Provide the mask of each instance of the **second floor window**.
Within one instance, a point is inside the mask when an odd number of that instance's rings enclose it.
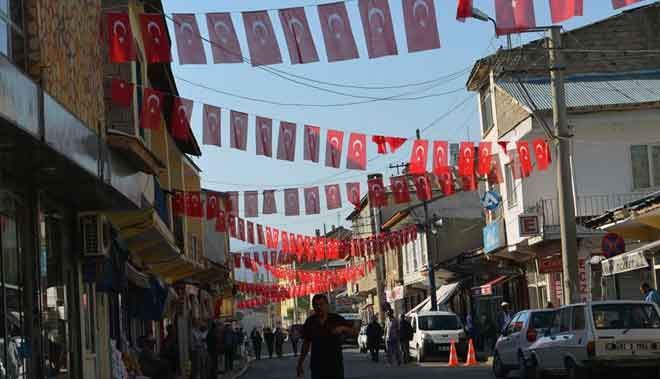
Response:
[[[491,89],[487,88],[481,92],[481,105],[482,127],[482,135],[484,135],[494,124],[492,112],[493,112],[491,100],[490,90]]]
[[[507,193],[507,197],[506,199],[508,208],[511,208],[517,205],[518,202],[516,189],[515,176],[513,172],[514,166],[508,163],[505,167],[505,180]]]
[[[632,175],[633,185],[633,190],[645,189],[647,188],[660,186],[660,145],[631,145],[631,152]]]
[[[22,0],[0,0],[0,53],[8,57],[13,62],[22,69],[25,69],[26,54],[25,53],[25,42],[23,26],[23,9]]]

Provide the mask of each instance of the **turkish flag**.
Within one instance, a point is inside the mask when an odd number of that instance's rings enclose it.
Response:
[[[624,7],[635,4],[636,3],[642,1],[640,0],[612,0],[612,5],[614,9],[618,9]]]
[[[531,173],[533,169],[529,144],[527,141],[516,141],[518,155],[520,160],[521,175],[524,177],[528,177]]]
[[[457,12],[456,19],[462,22],[467,18],[472,18],[473,0],[458,0],[457,8]]]
[[[316,126],[308,125],[304,125],[304,160],[306,160],[318,163],[319,162],[320,140],[320,128]]]
[[[175,216],[181,215],[185,215],[186,213],[186,200],[184,192],[175,190],[174,193],[172,201],[172,209]]]
[[[135,61],[136,57],[135,50],[134,39],[130,23],[129,17],[127,13],[116,13],[110,12],[106,14],[107,30],[109,57],[111,63],[123,63]]]
[[[266,246],[267,248],[271,248],[273,247],[272,242],[272,230],[270,227],[266,226],[265,230],[266,230],[265,234],[266,242]]]
[[[325,185],[325,193],[327,206],[328,210],[331,210],[341,208],[342,205],[340,188],[338,184]]]
[[[499,141],[497,142],[500,147],[502,151],[505,155],[508,155],[508,151],[507,149],[509,142],[507,141]]]
[[[454,192],[454,183],[452,170],[450,166],[445,166],[443,169],[435,173],[439,185],[443,192],[444,196],[451,196]]]
[[[285,231],[281,231],[281,235],[280,238],[282,242],[281,243],[282,247],[282,251],[285,253],[289,253],[290,252],[289,243],[289,234]]]
[[[380,154],[387,154],[387,151],[386,140],[385,136],[375,135],[373,136],[372,137],[372,142],[376,144],[377,146],[377,153]]]
[[[190,202],[187,206],[187,215],[191,217],[195,217],[199,218],[203,217],[203,208],[201,198],[201,192],[190,192],[189,195]]]
[[[583,0],[550,0],[551,16],[553,23],[559,23],[567,20],[573,17],[579,16],[583,16]]]
[[[496,16],[496,23],[497,25],[496,32],[497,36],[520,32],[528,29],[536,27],[533,0],[495,0]]]
[[[270,254],[271,261],[271,265],[275,265],[277,264],[277,260],[278,252],[276,251],[271,251]]]
[[[244,191],[244,205],[245,207],[244,212],[246,218],[251,218],[258,217],[258,191]]]
[[[236,216],[229,214],[227,218],[229,227],[230,237],[234,238],[238,238],[236,222],[237,222],[236,217]]]
[[[449,165],[448,159],[449,147],[447,141],[434,141],[433,148],[433,173],[437,175],[445,170]]]
[[[387,197],[384,186],[382,177],[375,177],[368,180],[369,201],[372,208],[377,208],[384,207],[388,205]]]
[[[282,160],[291,161],[295,161],[296,137],[296,124],[282,121],[280,123],[280,127],[278,137],[278,144],[277,159]]]
[[[407,140],[406,138],[398,137],[386,137],[386,142],[389,148],[391,153],[395,153]]]
[[[347,164],[347,168],[350,169],[366,170],[367,159],[366,154],[366,135],[359,133],[351,133],[349,138],[348,151]]]
[[[490,166],[491,168],[490,162],[492,154],[492,143],[490,142],[484,141],[479,144],[478,151],[478,159],[477,174],[480,176],[487,176],[490,171]]]
[[[390,177],[390,185],[394,200],[396,204],[406,203],[410,202],[411,198],[409,190],[408,179],[406,174],[401,176]]]
[[[111,84],[111,99],[114,104],[124,107],[130,107],[132,102],[133,96],[134,85],[124,80],[120,79],[113,78]]]
[[[346,183],[346,188],[347,198],[350,203],[354,205],[355,208],[359,208],[361,202],[360,183],[358,182],[348,182],[350,183]]]
[[[409,170],[410,174],[421,174],[426,172],[427,165],[428,151],[428,142],[429,141],[425,140],[418,139],[414,141],[410,159]]]
[[[310,187],[308,188],[304,188],[305,206],[305,212],[307,215],[318,214],[320,213],[320,202],[319,187]]]
[[[236,269],[240,269],[241,267],[241,255],[237,253],[235,253],[233,254],[234,262],[234,268]]]
[[[158,13],[150,14],[139,14],[142,35],[146,58],[148,63],[168,63],[172,61],[171,52],[170,50],[171,46],[168,34],[168,30],[165,24],[163,15]]]
[[[272,157],[272,120],[268,118],[257,116],[255,120],[256,151],[256,154],[261,156]]]
[[[221,145],[221,108],[212,105],[204,104],[203,109],[203,144],[208,145],[214,145],[220,147]]]
[[[285,211],[285,216],[296,216],[300,215],[299,200],[299,192],[297,188],[284,189]]]
[[[164,93],[147,87],[142,87],[142,102],[140,122],[140,127],[144,129],[158,130],[160,129],[162,113],[162,107],[164,99]]]
[[[216,218],[219,208],[219,194],[211,192],[206,192],[206,219],[212,219]]]
[[[190,137],[190,127],[193,105],[193,101],[191,100],[179,97],[174,97],[172,108],[172,112],[170,120],[170,128],[173,138],[183,141],[188,141]]]
[[[279,10],[279,16],[288,48],[290,59],[292,64],[308,63],[320,61],[318,55],[306,15],[305,10],[302,6],[297,8],[292,8]]]
[[[433,195],[432,190],[431,182],[427,174],[417,175],[413,176],[414,181],[418,200],[423,201],[427,201],[431,200]]]
[[[459,150],[458,169],[459,176],[470,176],[474,174],[474,142],[461,142]]]
[[[282,63],[282,59],[280,51],[270,18],[267,11],[257,11],[255,12],[244,12],[242,13],[251,61],[253,66],[277,64]]]
[[[502,169],[499,156],[498,154],[492,154],[490,162],[490,168],[488,176],[488,183],[491,185],[499,184],[503,182],[503,176]]]
[[[259,265],[261,264],[260,257],[260,256],[259,252],[253,252],[253,257],[252,262]],[[265,261],[264,263],[266,263]]]
[[[230,13],[207,13],[206,18],[211,44],[214,63],[242,63],[243,59],[240,46]]]
[[[275,190],[264,190],[263,193],[263,202],[262,213],[265,214],[275,214],[277,211],[275,196]]]
[[[326,166],[328,167],[339,168],[340,166],[343,143],[344,132],[330,129],[327,133],[326,150]]]
[[[227,231],[227,227],[226,212],[222,210],[218,210],[216,220],[215,230],[220,233],[226,233]]]
[[[477,186],[477,182],[476,177],[473,173],[473,175],[463,176],[461,177],[462,183],[462,187],[463,191],[477,191],[478,187]]]
[[[532,145],[534,150],[536,161],[536,166],[539,171],[543,171],[547,170],[551,161],[549,144],[543,139],[539,139],[532,140]]]
[[[392,19],[390,10],[388,0],[359,0],[359,8],[369,56],[371,58],[375,58],[384,56],[395,55],[398,53],[395,38]]]
[[[343,2],[319,5],[318,10],[319,17],[328,59],[329,62],[342,61],[342,60],[355,59],[359,57],[357,48],[350,23],[345,3]]]
[[[272,234],[272,238],[273,248],[275,249],[279,248],[279,231],[278,229],[272,228],[271,232]]]
[[[247,242],[251,244],[253,244],[255,243],[254,232],[254,225],[252,222],[248,221],[247,222]]]
[[[265,237],[263,225],[259,224],[258,223],[256,227],[257,235],[257,243],[261,245],[264,245],[265,241]]]
[[[243,240],[241,241],[246,241],[246,235],[245,224],[245,220],[241,218],[237,218],[238,234],[238,239]]]
[[[232,110],[230,113],[230,130],[231,148],[237,149],[245,151],[247,148],[247,134],[248,114],[241,112]]]
[[[230,214],[235,216],[238,215],[239,208],[238,197],[239,197],[238,192],[234,191],[229,191],[231,192],[227,192],[227,199],[225,203],[225,210]]]
[[[174,25],[179,61],[180,65],[191,64],[207,64],[204,48],[202,43],[202,39],[196,19],[194,14],[173,14],[172,17]]]
[[[441,45],[438,30],[434,0],[403,0],[403,10],[408,49],[409,52],[423,51],[440,48]]]

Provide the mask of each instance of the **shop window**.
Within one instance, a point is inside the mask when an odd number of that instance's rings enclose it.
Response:
[[[633,189],[636,190],[660,186],[660,145],[634,145],[630,147],[631,155],[632,172],[633,182]]]
[[[25,39],[23,27],[23,0],[0,0],[0,53],[4,55],[22,69],[25,70],[26,57],[25,50]]]

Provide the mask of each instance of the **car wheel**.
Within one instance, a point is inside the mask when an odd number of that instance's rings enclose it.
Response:
[[[494,355],[492,367],[493,373],[496,378],[506,378],[509,372],[503,364],[497,352],[495,352]]]
[[[530,376],[529,366],[522,353],[519,353],[518,359],[518,363],[519,375],[520,379],[536,379]]]
[[[565,366],[566,370],[568,379],[590,379],[589,372],[583,368],[579,367],[572,359],[566,359]]]
[[[544,379],[544,375],[542,371],[538,366],[538,363],[534,357],[531,357],[529,361],[527,364],[526,372],[527,376],[528,379]],[[521,373],[521,379],[524,379]]]

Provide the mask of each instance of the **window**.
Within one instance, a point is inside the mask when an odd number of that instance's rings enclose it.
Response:
[[[631,151],[632,174],[633,184],[633,189],[635,190],[653,187],[660,186],[660,145],[634,145],[630,147]]]
[[[632,303],[628,304],[610,304],[594,305],[592,308],[593,317],[596,329],[660,329],[660,318],[653,304]]]
[[[570,331],[571,315],[572,308],[565,308],[561,310],[560,311],[560,319],[559,332],[566,332]]]
[[[521,312],[519,317],[516,323],[516,330],[517,332],[523,329],[529,318],[529,313],[527,312]]]
[[[23,9],[22,0],[0,0],[0,53],[6,56],[18,66],[25,70],[25,40],[23,30]]]
[[[546,329],[552,327],[553,321],[555,317],[556,312],[537,312],[533,314],[531,324],[531,328],[538,329]]]
[[[576,306],[573,310],[573,323],[572,321],[573,326],[572,330],[584,330],[585,328],[585,311],[584,306]]]
[[[482,134],[484,134],[494,125],[492,112],[493,114],[492,106],[491,97],[489,88],[486,88],[481,94],[481,106],[482,128]]]
[[[505,167],[505,177],[507,196],[507,205],[509,209],[516,206],[518,202],[515,181],[515,177],[513,172],[514,166],[508,163]]]

